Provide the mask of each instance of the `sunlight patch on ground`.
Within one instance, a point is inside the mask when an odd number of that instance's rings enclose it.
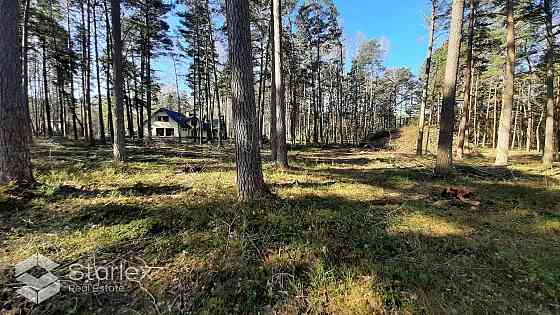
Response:
[[[304,246],[301,244],[289,244],[268,253],[264,259],[265,265],[273,270],[292,270],[296,268],[306,268],[307,266],[312,265],[314,261],[316,261],[320,251],[311,247]]]
[[[436,216],[430,216],[425,214],[415,213],[407,214],[397,219],[397,222],[389,226],[388,232],[394,234],[416,233],[432,237],[459,236],[464,236],[468,234],[466,230],[456,225]]]
[[[559,234],[560,232],[560,220],[558,219],[545,219],[543,220],[539,220],[536,225],[536,230],[541,233],[544,234],[554,233]]]
[[[157,222],[152,219],[142,219],[133,221],[127,224],[121,224],[109,226],[95,226],[78,231],[62,233],[39,233],[29,234],[22,237],[13,238],[8,249],[7,262],[0,261],[1,264],[6,263],[11,266],[16,262],[35,253],[41,253],[49,256],[53,258],[76,258],[85,253],[90,253],[97,249],[117,244],[118,242],[134,240],[146,234]]]
[[[334,186],[330,193],[338,197],[345,198],[349,200],[360,201],[371,200],[383,196],[384,192],[383,188],[373,186],[365,184],[359,184],[355,183],[351,184],[342,183]]]
[[[308,296],[309,304],[312,313],[319,314],[386,314],[383,295],[377,287],[379,280],[376,276],[367,275],[356,277],[353,276],[338,280],[334,278],[332,270],[324,270],[323,264],[319,263],[315,265],[310,275],[311,279],[311,289]]]

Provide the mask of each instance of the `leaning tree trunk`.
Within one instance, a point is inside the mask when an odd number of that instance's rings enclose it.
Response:
[[[464,10],[464,0],[453,0],[452,13],[446,66],[446,70],[443,85],[443,99],[440,120],[440,125],[436,166],[435,170],[437,175],[446,175],[452,163],[452,149],[454,125],[455,121],[456,89],[457,76],[461,42],[461,33]]]
[[[514,13],[514,7],[513,0],[506,0],[507,22],[507,38],[506,36],[507,47],[506,66],[504,78],[504,89],[502,97],[502,108],[500,118],[495,165],[500,166],[504,166],[508,164],[509,147],[510,143],[512,114],[514,94],[514,77],[515,55]]]
[[[459,160],[463,160],[464,154],[465,136],[467,132],[470,118],[469,113],[471,105],[471,92],[472,74],[474,66],[473,55],[474,32],[476,17],[476,9],[475,0],[470,0],[470,11],[468,41],[466,62],[465,83],[464,99],[463,114],[460,123],[458,135],[457,153],[457,157]]]
[[[276,113],[277,117],[276,128],[277,161],[280,167],[284,168],[288,168],[288,153],[286,139],[286,110],[284,98],[284,84],[282,70],[282,45],[281,41],[282,35],[282,20],[280,0],[272,0],[273,6],[273,30],[274,45],[273,49],[274,63],[273,86],[275,98]]]
[[[554,46],[556,43],[556,39],[553,33],[552,17],[552,0],[544,0],[544,6],[546,18],[546,25],[548,49],[546,56],[547,61],[546,92],[546,97],[547,101],[546,106],[546,114],[545,137],[543,163],[546,168],[552,167],[555,155],[555,132],[554,128],[555,122],[554,80]]]
[[[266,189],[263,178],[261,157],[258,141],[253,72],[249,20],[249,5],[248,0],[226,0],[226,13],[228,29],[231,76],[232,104],[236,136],[236,146],[237,182],[240,200],[249,201],[257,199],[266,194]]]
[[[21,47],[18,38],[18,2],[11,0],[0,0],[0,53],[0,180],[0,184],[4,184],[10,181],[14,181],[22,187],[34,183],[32,172],[30,148],[32,137],[29,110],[24,99],[24,94],[22,83]]]
[[[125,143],[125,137],[124,114],[123,104],[124,92],[124,84],[122,62],[122,49],[120,11],[120,0],[111,0],[112,35],[113,43],[112,47],[113,73],[113,83],[115,111],[114,116],[116,117],[115,136],[113,143],[113,159],[118,162],[126,160]]]
[[[431,69],[433,49],[433,45],[437,12],[437,0],[432,0],[432,11],[430,27],[430,33],[428,49],[428,56],[426,61],[425,76],[425,80],[421,103],[418,131],[416,154],[421,156],[423,153],[423,148],[425,121],[425,114],[429,88],[430,75]]]

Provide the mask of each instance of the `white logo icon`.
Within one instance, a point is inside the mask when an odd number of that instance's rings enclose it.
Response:
[[[59,293],[60,289],[60,283],[57,277],[49,272],[59,265],[44,256],[39,254],[36,254],[15,265],[15,275],[17,280],[25,285],[25,286],[17,290],[17,293],[35,304],[39,304]],[[47,271],[47,273],[38,278],[26,272],[36,267],[39,267]]]

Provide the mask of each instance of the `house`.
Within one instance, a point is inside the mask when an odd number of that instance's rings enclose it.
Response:
[[[153,138],[171,139],[176,138],[196,138],[200,136],[199,130],[200,120],[199,118],[193,115],[187,115],[165,108],[161,108],[153,113],[151,118],[151,134]],[[202,138],[207,140],[210,129],[210,124],[205,120],[202,125]],[[212,137],[217,139],[219,130],[219,120],[217,119],[213,121],[212,128]],[[144,130],[145,134],[148,134],[148,121],[144,121]],[[225,125],[222,119],[222,132],[225,132]]]

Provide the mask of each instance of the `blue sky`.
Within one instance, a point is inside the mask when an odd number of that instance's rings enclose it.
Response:
[[[347,48],[350,55],[355,49],[355,43],[361,38],[376,38],[382,41],[387,48],[386,67],[409,67],[416,75],[425,58],[427,42],[427,34],[426,17],[430,12],[431,7],[428,0],[334,0],[339,10],[341,23],[343,25]],[[164,85],[175,85],[174,76],[171,60],[164,58],[157,62],[156,67],[159,71],[158,75]],[[186,70],[186,65],[179,65],[179,71],[182,75]],[[172,24],[176,23],[177,19],[172,17]],[[171,29],[176,29],[174,24]],[[180,84],[183,90],[184,84]]]
[[[388,51],[386,62],[387,67],[410,67],[413,73],[417,73],[425,58],[427,47],[427,28],[425,22],[425,18],[430,12],[431,7],[428,0],[334,0],[339,10],[346,38],[357,38],[359,33],[369,38],[377,38],[387,43]]]

